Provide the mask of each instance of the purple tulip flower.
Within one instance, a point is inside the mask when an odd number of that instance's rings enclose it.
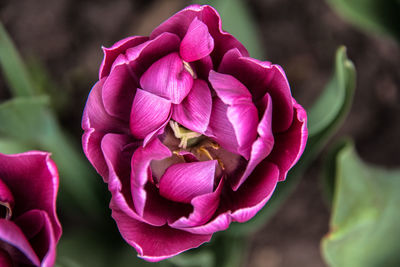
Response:
[[[148,37],[134,36],[119,41],[110,48],[104,48],[104,59],[100,68],[99,79],[90,92],[83,116],[83,148],[87,157],[107,184],[112,196],[110,207],[120,232],[124,239],[137,250],[139,256],[149,261],[158,261],[175,255],[209,241],[213,233],[227,229],[231,222],[245,222],[252,218],[269,200],[278,182],[284,180],[289,169],[297,162],[305,147],[307,134],[305,110],[292,98],[289,85],[283,70],[280,66],[250,58],[244,46],[230,34],[222,30],[219,14],[211,7],[194,5],[182,10],[157,27]]]
[[[23,153],[10,155],[0,154],[0,266],[4,267],[23,266],[34,266],[49,267],[54,265],[56,254],[56,246],[61,235],[61,227],[56,214],[55,204],[59,181],[56,164],[50,159],[49,153],[34,151]]]

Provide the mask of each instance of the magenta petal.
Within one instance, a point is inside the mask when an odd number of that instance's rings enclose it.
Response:
[[[7,216],[11,217],[12,213],[12,209],[14,205],[14,198],[11,192],[7,186],[1,179],[1,176],[0,179],[0,205],[4,206],[7,210],[6,216]]]
[[[106,76],[110,74],[111,66],[116,58],[119,56],[117,55],[123,54],[128,48],[137,46],[144,42],[148,40],[148,37],[138,36],[132,36],[134,37],[129,37],[119,41],[112,46],[113,47],[107,48],[103,47],[104,57],[100,67],[99,75],[99,79],[101,79]]]
[[[172,154],[170,150],[160,142],[159,138],[155,138],[145,147],[139,147],[134,153],[132,157],[131,166],[132,173],[131,174],[131,189],[133,201],[137,213],[142,216],[146,201],[147,196],[144,187],[151,177],[149,177],[149,170],[150,164],[152,160],[161,160],[165,158],[170,157]]]
[[[232,75],[245,85],[251,93],[253,97],[253,102],[256,103],[267,93],[269,93],[274,104],[273,125],[274,132],[281,132],[287,130],[291,125],[293,117],[293,109],[292,98],[289,85],[284,72],[280,66],[276,65],[271,65],[270,62],[262,62],[258,60],[242,56],[240,52],[236,49],[232,49],[224,55],[224,57],[218,69],[219,72]]]
[[[172,103],[177,104],[181,103],[192,87],[193,83],[193,77],[185,68],[182,60],[177,53],[171,53],[152,64],[141,77],[140,82],[142,89],[170,100]]]
[[[293,100],[294,112],[293,124],[290,127],[286,132],[275,134],[275,144],[270,156],[268,158],[269,161],[275,163],[278,167],[280,172],[279,179],[280,181],[285,180],[288,171],[298,160],[304,151],[307,140],[308,133],[307,126],[307,116],[305,110],[298,104]]]
[[[190,203],[193,198],[197,196],[209,193],[213,191],[215,170],[217,163],[216,160],[211,161],[184,163],[175,164],[169,167],[161,178],[159,184],[160,194],[166,198],[174,201],[186,203]]]
[[[270,97],[268,94],[263,98],[265,109],[263,116],[257,128],[258,137],[256,141],[252,144],[250,158],[245,171],[237,182],[234,181],[233,186],[233,190],[237,190],[240,186],[244,182],[254,169],[262,160],[268,156],[272,149],[274,144],[274,137],[272,131],[272,102]]]
[[[125,64],[114,67],[110,74],[106,79],[103,86],[102,93],[102,98],[105,110],[112,116],[120,118],[126,121],[130,120],[129,119],[129,113],[136,90],[138,86],[138,81],[134,80],[130,73],[129,66]]]
[[[41,266],[53,266],[55,261],[56,251],[56,242],[50,220],[46,212],[39,210],[30,210],[17,218],[16,223],[24,233],[28,239],[36,254],[42,261]]]
[[[231,105],[242,102],[252,102],[252,97],[250,93],[244,85],[234,77],[230,75],[219,73],[211,70],[209,74],[209,80],[213,88],[217,94],[220,99],[226,104]]]
[[[219,205],[220,195],[222,191],[224,184],[224,179],[221,179],[219,185],[215,191],[210,193],[197,196],[192,199],[191,203],[193,207],[193,212],[187,217],[183,217],[171,224],[170,225],[171,227],[181,229],[189,227],[193,227],[201,225],[207,223],[213,215],[217,209]]]
[[[14,222],[3,219],[0,219],[0,247],[8,252],[11,258],[18,263],[23,264],[32,264],[36,266],[40,266],[40,261],[38,257],[30,245],[24,234],[17,225],[14,224]]]
[[[95,131],[94,129],[90,129],[85,131],[82,137],[82,147],[85,154],[88,159],[93,166],[96,170],[102,177],[104,182],[108,182],[108,171],[100,145],[103,137],[104,137],[104,133]]]
[[[174,104],[172,118],[179,123],[185,127],[195,132],[204,133],[207,128],[209,123],[212,105],[212,101],[210,89],[205,81],[196,79],[194,81],[193,88],[181,104],[175,105]]]
[[[232,202],[225,208],[233,212],[231,214],[233,221],[242,222],[248,221],[250,219],[264,206],[271,196],[277,184],[279,175],[279,171],[276,165],[269,163],[262,164],[261,162],[246,181],[236,192],[232,192],[229,198]]]
[[[219,98],[214,98],[213,101],[212,109],[209,126],[207,130],[206,134],[212,138],[225,149],[233,153],[238,153],[238,144],[234,129],[231,123],[228,119],[227,114],[228,105],[224,104]]]
[[[209,241],[211,239],[211,235],[196,235],[183,231],[171,228],[167,225],[160,227],[155,227],[133,219],[129,217],[118,209],[112,208],[112,216],[117,223],[118,228],[121,234],[128,244],[134,247],[137,251],[140,257],[148,261],[154,262],[169,258],[189,249],[197,247],[202,244]]]
[[[5,267],[13,267],[13,263],[11,257],[8,253],[8,252],[0,248],[0,266]]]
[[[232,221],[232,219],[229,213],[224,213],[217,216],[217,217],[213,219],[209,222],[205,224],[197,226],[184,228],[181,228],[182,230],[195,234],[203,235],[208,234],[214,234],[215,232],[222,231],[228,229],[229,226]]]
[[[180,47],[180,54],[183,60],[189,62],[196,61],[204,57],[209,55],[212,51],[214,47],[214,41],[211,35],[209,34],[207,25],[206,25],[195,17],[189,26],[185,36],[182,41]]]
[[[138,88],[132,105],[130,123],[130,128],[131,132],[136,138],[141,139],[145,138],[148,134],[158,129],[161,125],[165,123],[170,114],[171,110],[171,102],[163,98],[148,92]]]
[[[25,152],[25,153],[9,155],[0,154],[0,176],[2,180],[13,194],[14,199],[18,200],[18,204],[13,208],[13,217],[18,216],[32,209],[39,209],[44,211],[48,214],[54,229],[55,238],[58,240],[61,234],[61,227],[56,214],[56,209],[55,205],[59,182],[56,164],[50,158],[49,153],[35,151]]]

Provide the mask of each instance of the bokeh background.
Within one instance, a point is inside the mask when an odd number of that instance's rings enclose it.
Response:
[[[282,66],[286,72],[295,98],[306,108],[310,106],[325,86],[332,72],[335,51],[339,45],[346,45],[349,58],[355,63],[357,71],[357,87],[351,112],[337,136],[349,135],[354,138],[357,150],[365,161],[391,168],[400,166],[400,45],[388,36],[367,34],[348,23],[335,13],[325,1],[319,0],[306,1],[298,0],[247,0],[246,4],[254,21],[254,27],[259,36],[265,59]],[[89,90],[97,80],[97,72],[103,55],[100,46],[110,46],[116,41],[131,35],[147,35],[157,25],[190,2],[181,0],[0,0],[0,19],[26,61],[31,64],[41,64],[41,68],[47,70],[53,90],[59,96],[56,109],[63,125],[69,129],[78,144],[82,132],[80,126],[81,115]],[[255,267],[324,266],[320,253],[320,240],[329,231],[329,206],[324,198],[320,180],[321,165],[325,152],[306,173],[293,193],[273,218],[258,232],[250,237],[250,252],[244,266]],[[0,73],[0,100],[6,100],[10,95]]]

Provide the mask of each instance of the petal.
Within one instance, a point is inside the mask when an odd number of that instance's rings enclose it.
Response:
[[[18,203],[13,210],[13,217],[16,217],[32,209],[39,209],[45,211],[48,215],[54,228],[55,239],[58,240],[61,234],[61,227],[56,214],[56,205],[55,205],[59,182],[56,164],[50,158],[49,153],[35,151],[25,152],[25,153],[9,155],[0,154],[0,176],[2,180],[7,186],[13,194],[14,198]]]
[[[209,74],[209,81],[214,89],[218,96],[225,104],[230,105],[236,104],[242,102],[252,102],[252,96],[245,86],[233,76],[216,72],[212,69]]]
[[[219,231],[223,231],[227,229],[232,221],[232,219],[229,213],[224,213],[217,216],[217,217],[213,219],[209,222],[205,224],[198,226],[183,228],[181,229],[190,233],[201,235],[212,234]]]
[[[141,77],[140,82],[142,89],[170,100],[175,104],[179,104],[186,97],[193,85],[193,78],[189,71],[185,68],[182,60],[177,53],[171,53],[152,64]]]
[[[213,191],[215,170],[217,163],[216,160],[211,161],[184,163],[175,164],[169,167],[161,178],[159,183],[160,195],[168,199],[179,202],[190,203],[193,198],[197,196],[209,193]]]
[[[150,40],[165,32],[169,32],[174,33],[183,39],[189,27],[195,17],[196,17],[206,25],[210,34],[214,40],[214,48],[211,54],[214,63],[218,66],[224,54],[229,50],[233,48],[237,49],[245,56],[249,55],[245,47],[235,38],[230,34],[222,30],[221,21],[220,17],[216,10],[210,6],[206,5],[201,6],[199,5],[192,5],[182,10],[171,17],[155,29],[150,36]]]
[[[238,153],[238,144],[234,129],[231,123],[228,119],[227,114],[228,105],[224,104],[219,98],[214,98],[213,101],[212,109],[209,126],[207,130],[206,135],[210,137],[216,141],[223,148],[233,153]]]
[[[192,199],[191,203],[193,207],[193,212],[187,217],[183,217],[171,224],[170,225],[171,227],[181,229],[188,227],[200,226],[208,222],[211,217],[213,216],[219,205],[220,195],[222,191],[224,184],[224,179],[221,179],[217,189],[213,192],[195,197]]]
[[[134,79],[130,73],[129,66],[125,64],[114,67],[110,74],[106,79],[103,86],[102,91],[102,100],[106,111],[110,115],[121,119],[127,121],[129,120],[129,114],[138,83]]]
[[[108,171],[100,145],[102,140],[104,136],[104,132],[98,132],[93,129],[85,131],[82,137],[82,147],[85,154],[88,159],[93,166],[96,170],[102,177],[104,182],[108,183]]]
[[[53,266],[55,261],[56,251],[56,245],[57,241],[55,240],[52,226],[49,218],[46,212],[39,210],[30,210],[22,215],[15,221],[16,223],[24,233],[39,258],[42,261],[41,266]]]
[[[82,123],[82,127],[84,131],[87,131],[93,129],[97,131],[110,132],[125,132],[129,131],[127,124],[109,115],[106,111],[103,104],[102,93],[104,83],[106,79],[104,78],[96,83],[93,87],[88,97],[83,114]]]
[[[233,76],[246,86],[253,96],[253,102],[256,103],[267,93],[269,93],[274,104],[273,123],[274,132],[281,132],[287,130],[291,125],[293,117],[293,107],[291,94],[289,85],[283,70],[279,65],[272,65],[268,62],[263,62],[247,57],[243,57],[238,50],[234,49],[226,53],[218,69],[219,72],[229,74]]]
[[[279,181],[285,180],[288,171],[298,160],[304,151],[307,140],[308,135],[307,126],[307,116],[305,110],[298,104],[293,100],[294,112],[293,124],[290,127],[286,132],[275,134],[275,144],[273,149],[268,159],[269,161],[275,163],[278,167],[280,172]]]
[[[163,98],[153,94],[137,88],[137,91],[132,105],[130,123],[130,129],[133,136],[139,139],[143,139],[150,133],[156,130],[163,124],[167,121],[171,111],[171,102]]]
[[[197,61],[193,62],[190,63],[190,67],[191,66],[193,70],[195,70],[197,78],[203,80],[207,81],[208,79],[209,73],[212,68],[213,70],[213,64],[212,60],[210,56],[206,56]]]
[[[0,207],[2,206],[6,209],[5,218],[8,219],[11,217],[12,213],[12,209],[14,206],[14,198],[11,192],[5,183],[0,179]]]
[[[212,51],[214,47],[214,41],[212,37],[209,33],[206,25],[195,17],[191,23],[180,45],[180,57],[187,62],[197,61],[198,60],[209,55]]]
[[[205,81],[196,79],[194,81],[193,88],[181,104],[175,105],[174,104],[172,118],[179,123],[185,127],[195,132],[204,133],[208,126],[210,118],[212,105],[212,101],[210,89]]]
[[[3,219],[0,219],[0,247],[6,251],[15,262],[23,264],[32,264],[36,266],[40,266],[40,261],[38,257],[30,245],[23,233],[18,226],[14,224],[14,222]]]
[[[131,191],[134,205],[138,214],[142,216],[146,201],[147,196],[144,187],[151,177],[149,177],[149,167],[152,160],[161,160],[165,158],[170,157],[172,154],[170,150],[160,142],[158,138],[154,138],[146,147],[139,147],[134,153],[132,157],[131,166]]]
[[[272,123],[272,104],[270,96],[267,94],[263,99],[265,107],[266,107],[264,113],[260,122],[257,128],[258,137],[256,141],[252,144],[250,158],[248,163],[244,172],[238,181],[233,181],[232,186],[232,190],[237,190],[240,186],[244,182],[254,169],[262,160],[268,156],[272,149],[274,144],[274,138],[271,125]]]
[[[241,223],[247,221],[253,217],[266,203],[270,199],[278,181],[279,171],[276,165],[269,163],[261,164],[254,170],[252,174],[240,188],[236,192],[232,192],[228,197],[230,201],[226,201],[225,203],[229,203],[225,209],[232,211],[231,216],[233,220]]]
[[[112,207],[112,216],[117,223],[118,228],[125,241],[136,249],[139,255],[138,256],[148,261],[154,262],[169,258],[189,249],[197,247],[202,244],[209,241],[211,239],[211,235],[196,235],[183,231],[171,228],[167,225],[159,227],[152,226],[133,219],[129,217],[118,209]]]
[[[131,47],[134,47],[148,40],[148,37],[138,36],[132,36],[134,37],[129,37],[119,41],[112,46],[113,47],[107,48],[103,47],[104,57],[100,67],[99,76],[99,80],[108,75],[109,75],[111,68],[111,66],[116,58],[119,56],[117,55],[123,54],[126,50],[127,49]]]

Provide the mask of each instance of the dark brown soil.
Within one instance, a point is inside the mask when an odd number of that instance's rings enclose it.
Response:
[[[334,55],[338,46],[343,44],[347,46],[349,57],[354,61],[358,74],[355,100],[350,115],[338,135],[351,135],[355,140],[358,151],[366,161],[390,167],[400,166],[400,137],[400,45],[388,37],[365,34],[347,23],[335,14],[324,1],[280,0],[249,0],[248,4],[253,12],[268,60],[284,66],[296,99],[307,108],[311,105],[330,77]],[[49,71],[54,82],[72,101],[66,102],[60,111],[60,116],[64,125],[69,128],[79,142],[81,133],[80,124],[81,114],[88,92],[97,79],[97,73],[102,57],[101,45],[107,46],[128,35],[148,34],[152,28],[185,5],[183,0],[165,0],[141,1],[119,0],[112,1],[44,0],[1,0],[0,5],[0,18],[26,59],[35,55]],[[246,266],[259,267],[324,266],[319,250],[320,239],[328,231],[329,211],[324,203],[319,181],[320,161],[319,159],[306,174],[292,195],[262,231],[251,237],[251,251]],[[8,97],[4,82],[0,78],[0,100]]]

